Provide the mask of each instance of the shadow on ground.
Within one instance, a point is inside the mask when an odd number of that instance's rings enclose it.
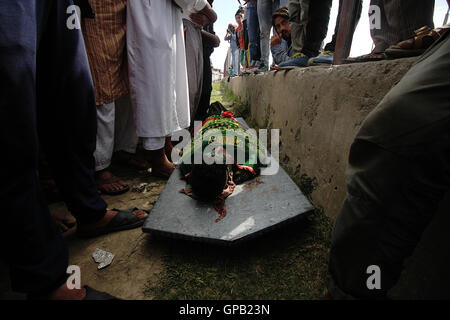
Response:
[[[327,260],[331,222],[318,210],[305,218],[257,238],[233,247],[222,247],[208,244],[157,237],[144,233],[139,229],[119,232],[91,239],[78,239],[73,228],[67,233],[66,238],[70,254],[70,263],[80,266],[82,274],[82,282],[125,299],[318,299],[324,295]],[[113,197],[105,196],[109,208],[122,209],[136,207],[150,210],[165,185],[165,181],[151,177],[145,172],[137,173],[117,166],[114,172],[132,187],[147,182],[150,190],[142,193],[131,191],[123,195]],[[115,257],[111,265],[103,270],[97,270],[97,264],[93,262],[92,254],[96,248],[114,253]],[[50,206],[52,214],[68,214],[63,203],[55,203]]]
[[[120,232],[88,240],[76,238],[72,229],[66,237],[70,253],[70,263],[80,265],[82,272],[82,282],[125,299],[320,299],[325,294],[327,262],[332,222],[319,209],[307,217],[257,238],[233,247],[223,247],[201,243],[163,238],[141,233],[141,229]],[[138,172],[121,167],[115,167],[114,173],[129,184],[132,189],[142,183],[148,183],[145,193],[131,192],[114,197],[104,196],[110,208],[126,209],[135,207],[150,210],[164,187],[166,181],[152,177],[146,171]],[[105,269],[99,270],[91,257],[96,247],[116,254],[112,264]],[[219,84],[215,84],[212,100],[216,97],[223,98],[222,103],[233,105],[237,102],[222,92]],[[51,206],[52,213],[62,212],[66,208],[60,203]],[[298,182],[306,195],[313,191],[308,185]]]
[[[321,299],[325,292],[327,262],[332,222],[321,211],[316,209],[313,213],[293,223],[249,241],[232,247],[223,247],[200,243],[156,237],[149,234],[143,234],[140,228],[111,234],[91,239],[81,239],[76,236],[74,227],[67,232],[65,236],[70,255],[70,264],[80,265],[82,283],[124,299]],[[131,192],[118,196],[103,196],[109,208],[126,209],[136,207],[150,211],[165,185],[165,181],[153,177],[145,171],[138,172],[122,167],[112,167],[114,173],[133,188],[143,183],[147,184],[144,192]],[[111,265],[99,271],[91,255],[96,248],[111,252],[116,255]],[[63,202],[57,202],[50,205],[51,215],[71,218]],[[311,187],[301,181],[296,181],[306,194],[312,191]],[[223,92],[217,91],[215,96],[221,96]],[[217,83],[214,89],[220,89]],[[225,100],[230,105],[236,104]]]

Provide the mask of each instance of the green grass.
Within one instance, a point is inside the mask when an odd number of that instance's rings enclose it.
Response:
[[[155,285],[148,285],[144,293],[157,299],[321,299],[326,290],[327,263],[330,245],[330,238],[333,222],[324,214],[322,209],[318,207],[309,215],[298,221],[235,247],[225,247],[175,240],[169,242],[165,239],[159,242],[166,253],[164,257],[165,271],[160,282]],[[315,181],[305,175],[292,178],[309,198],[315,187]],[[225,94],[218,83],[214,83],[215,101],[228,101],[235,98],[229,93]]]
[[[242,117],[247,120],[249,119],[250,115],[250,108],[248,104],[242,102],[238,96],[234,94],[231,90],[227,89],[223,82],[217,82],[213,84],[213,89],[210,101],[212,103],[217,101],[221,103],[228,109],[232,110],[237,117]]]
[[[161,242],[168,253],[164,258],[165,270],[162,280],[157,286],[147,286],[146,293],[156,299],[318,299],[322,298],[326,290],[327,262],[329,250],[332,224],[329,218],[325,216],[321,208],[317,208],[313,213],[301,220],[236,247],[219,247],[211,245],[179,241]],[[308,179],[303,177],[302,182],[308,184]],[[311,185],[305,188],[311,190]]]
[[[223,94],[223,90],[221,87],[221,82],[214,82],[212,86],[213,88],[210,101],[212,103],[217,101],[223,104],[224,103]]]

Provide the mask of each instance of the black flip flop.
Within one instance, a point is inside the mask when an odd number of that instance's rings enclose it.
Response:
[[[145,220],[146,219],[139,219],[133,212],[137,210],[141,210],[148,214],[149,212],[146,210],[135,208],[128,210],[111,209],[111,211],[116,211],[118,212],[110,222],[105,226],[101,228],[94,228],[84,231],[77,230],[77,236],[84,238],[94,237],[113,232],[132,229],[142,226]],[[127,220],[128,224],[122,224],[124,220]]]

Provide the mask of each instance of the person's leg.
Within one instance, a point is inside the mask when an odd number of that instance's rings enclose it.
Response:
[[[230,73],[230,69],[232,69],[232,60],[231,47],[228,47],[228,48],[224,64],[224,77],[227,77]],[[205,62],[205,57],[204,60]]]
[[[96,144],[97,117],[93,85],[81,31],[76,28],[67,28],[67,8],[74,3],[70,0],[59,0],[53,2],[52,10],[47,24],[42,26],[44,34],[39,44],[36,81],[37,87],[37,113],[39,137],[60,191],[69,210],[77,220],[77,234],[87,236],[93,236],[104,233],[137,227],[145,221],[146,213],[141,210],[125,213],[120,213],[116,211],[106,210],[106,204],[99,195],[94,176],[95,166],[94,152]]]
[[[11,268],[11,286],[14,291],[30,294],[44,294],[52,291],[65,283],[68,260],[67,250],[59,231],[51,218],[43,196],[37,175],[38,145],[36,114],[36,94],[35,90],[36,58],[38,26],[43,24],[51,5],[51,1],[12,0],[0,2],[0,95],[0,145],[3,151],[2,158],[4,167],[1,172],[0,199],[3,208],[2,221],[0,225],[0,241],[4,259]]]
[[[272,0],[258,0],[257,12],[259,21],[260,33],[261,64],[268,68],[269,63],[270,47],[270,34],[272,26],[272,4],[273,6]]]
[[[319,56],[312,59],[314,64],[333,64],[334,60],[334,55],[339,28],[341,16],[342,7],[343,5],[342,0],[339,0],[338,14],[336,19],[336,23],[334,33],[330,42],[326,44],[322,52]],[[358,1],[358,8],[356,14],[356,22],[352,31],[353,34],[355,30],[360,18],[362,10],[362,0],[355,0]]]
[[[374,53],[382,52],[390,46],[407,39],[414,35],[414,30],[426,25],[433,28],[434,1],[424,0],[415,1],[403,0],[371,0],[371,5],[378,6],[381,14],[381,28],[371,28],[371,35],[375,45]]]
[[[290,59],[279,64],[280,67],[296,66],[297,67],[306,67],[310,65],[312,54],[315,53],[311,50],[305,50],[308,33],[308,27],[310,12],[310,0],[289,0],[289,20],[291,35],[293,53],[290,57]]]
[[[256,2],[254,5],[247,8],[248,16],[248,33],[250,45],[250,54],[251,66],[257,66],[261,57],[260,47],[259,25],[257,11],[257,7]]]
[[[389,31],[392,31],[387,36],[388,40],[387,40],[390,45],[396,44],[400,41],[408,39],[414,35],[414,31],[424,26],[428,26],[434,29],[433,15],[434,11],[435,1],[423,0],[414,1],[404,0],[392,0],[384,2],[385,11],[387,23],[390,27]]]
[[[130,99],[129,94],[120,98],[115,101],[115,137],[114,152],[118,152],[122,151],[131,154],[135,154],[137,146],[138,140],[136,133],[136,128]]]
[[[239,49],[236,49],[232,51],[232,60],[233,70],[232,72],[235,76],[239,74]]]
[[[241,67],[245,70],[246,68],[246,50],[242,49],[240,49],[239,52],[239,59]]]
[[[249,68],[251,65],[250,49],[250,46],[247,47],[249,48],[245,50],[246,66],[246,68]]]
[[[143,138],[146,159],[152,164],[152,172],[168,177],[173,169],[173,164],[169,162],[164,152],[165,138],[181,128],[187,128],[190,124],[189,93],[182,16],[180,8],[170,1],[153,1],[150,7],[146,0],[128,1],[127,14],[127,44],[131,99],[136,121],[137,135]],[[157,139],[160,150],[155,150],[151,146],[147,148],[145,140]],[[166,22],[166,28],[156,30],[153,25],[163,21]],[[148,42],[149,37],[153,40]]]
[[[173,173],[174,167],[172,163],[168,159],[165,148],[166,144],[166,137],[150,137],[148,138],[142,138],[143,146],[147,157],[152,165],[152,173],[157,176],[167,178]]]
[[[298,54],[302,52],[304,45],[307,33],[306,33],[308,21],[310,4],[310,0],[289,0],[289,19],[293,52],[294,50],[294,54]]]
[[[397,283],[405,259],[413,252],[424,230],[434,215],[443,196],[450,188],[450,110],[447,105],[450,100],[450,80],[448,76],[450,69],[450,33],[446,33],[441,40],[421,58],[389,93],[364,122],[350,150],[349,163],[347,174],[347,198],[337,218],[332,238],[329,266],[331,277],[329,289],[332,297],[381,298]],[[368,279],[367,268],[372,265],[377,265],[381,272],[381,290],[369,290],[366,284]]]
[[[103,170],[107,168],[111,165],[111,160],[113,152],[114,146],[114,139],[115,117],[115,103],[113,102],[105,104],[101,105],[98,105],[96,109],[97,115],[97,129],[96,148],[94,153],[95,163],[95,171],[97,172]]]
[[[325,38],[327,34],[331,8],[332,6],[332,0],[316,0],[310,2],[309,9],[309,15],[306,30],[306,35],[304,44],[301,52],[306,55],[310,57],[315,57],[319,54],[322,43]]]
[[[204,57],[203,76],[202,93],[196,115],[195,115],[194,119],[198,121],[202,121],[205,119],[207,111],[210,105],[211,94],[212,90],[212,73],[209,53],[204,52]]]
[[[96,182],[99,190],[104,194],[116,195],[121,194],[129,190],[129,186],[125,183],[115,178],[108,168],[110,167],[114,148],[115,132],[115,120],[116,116],[115,109],[116,109],[115,102],[114,102],[101,105],[98,105],[96,109],[97,113],[97,129],[96,148],[94,153],[95,163],[95,170]]]
[[[37,114],[39,123],[39,133],[41,141],[56,180],[59,189],[70,211],[76,218],[79,224],[95,222],[103,218],[106,212],[106,203],[99,196],[94,177],[94,153],[96,146],[97,116],[93,86],[83,40],[80,29],[59,28],[66,25],[67,16],[65,12],[72,1],[55,1],[55,8],[45,29],[45,34],[41,41],[38,57],[37,88],[39,93],[38,98]]]
[[[372,53],[377,53],[384,52],[385,49],[389,47],[388,35],[391,34],[390,27],[387,23],[384,2],[385,4],[385,0],[371,0],[369,6],[379,8],[379,14],[380,12],[379,20],[377,20],[377,16],[372,16],[378,11],[370,11],[368,16],[372,18],[371,22],[375,22],[370,25],[370,32],[373,42],[375,46]]]
[[[185,31],[186,60],[189,91],[189,98],[191,122],[191,126],[193,125],[194,117],[197,110],[201,94],[203,73],[203,49],[201,32],[190,20],[183,19]]]
[[[339,29],[340,20],[342,7],[342,1],[344,0],[339,0],[339,4],[338,15],[336,19],[336,23],[334,33],[332,37],[332,39],[329,43],[325,45],[324,50],[325,51],[329,51],[334,53],[336,44],[337,37]],[[355,24],[355,29],[353,30],[353,34],[354,32],[358,23],[359,22],[362,10],[362,2],[361,0],[357,0],[358,2],[357,22]]]

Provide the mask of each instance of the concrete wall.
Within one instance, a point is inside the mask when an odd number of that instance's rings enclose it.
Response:
[[[261,128],[281,128],[280,162],[295,178],[305,174],[314,179],[316,188],[311,195],[314,203],[323,207],[328,216],[335,218],[345,198],[345,173],[350,145],[365,118],[407,71],[416,59],[407,59],[331,67],[316,67],[233,78],[224,84],[250,106],[251,113],[249,121],[254,122]],[[448,287],[450,283],[450,256],[448,248],[449,240],[448,230],[450,225],[450,194],[448,194],[435,218],[425,232],[413,255],[407,260],[405,269],[398,284],[391,292],[392,297],[404,299],[450,299]]]
[[[306,174],[313,179],[317,189],[311,194],[316,205],[321,205],[328,216],[335,218],[345,197],[345,179],[344,174],[347,163],[349,149],[354,137],[366,116],[381,100],[385,95],[405,74],[415,59],[400,60],[329,67],[320,66],[232,78],[230,82],[224,82],[233,92],[250,105],[251,114],[250,118],[261,128],[281,129],[280,163],[295,176]]]

